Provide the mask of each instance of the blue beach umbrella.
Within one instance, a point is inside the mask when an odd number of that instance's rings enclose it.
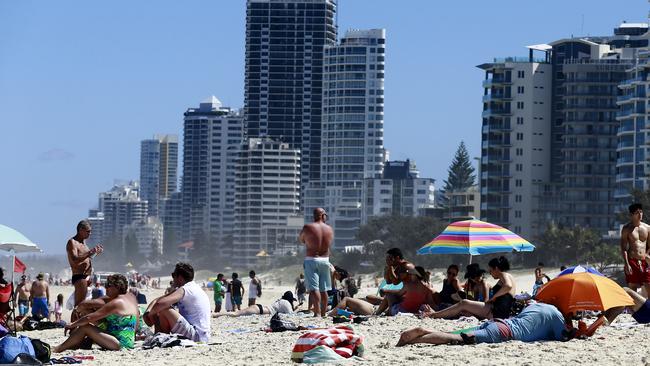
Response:
[[[578,273],[586,273],[584,272],[590,273],[601,276],[605,275],[599,272],[599,271],[592,267],[578,265],[576,266],[567,268],[558,275],[558,277],[561,276],[569,274]]]

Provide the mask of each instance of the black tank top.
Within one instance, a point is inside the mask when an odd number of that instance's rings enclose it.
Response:
[[[512,307],[515,301],[513,296],[509,292],[507,294],[497,297],[492,304],[492,312],[493,318],[505,319],[509,318],[511,313]],[[496,294],[502,287],[499,283],[492,288],[494,294]]]
[[[451,304],[455,303],[451,296],[452,295],[457,292],[456,290],[451,283],[449,283],[446,279],[444,280],[443,281],[443,286],[441,292],[440,290],[441,299],[443,303]]]

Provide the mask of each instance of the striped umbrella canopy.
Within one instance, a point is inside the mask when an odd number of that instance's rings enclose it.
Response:
[[[478,255],[518,251],[533,251],[535,247],[530,243],[524,239],[510,231],[500,226],[475,219],[461,221],[455,222],[449,225],[441,234],[418,250],[417,254],[461,254]]]
[[[591,267],[579,265],[576,266],[567,268],[561,272],[557,277],[561,276],[574,273],[583,273],[585,272],[590,273],[601,276],[605,275],[599,272],[599,271],[592,267]]]

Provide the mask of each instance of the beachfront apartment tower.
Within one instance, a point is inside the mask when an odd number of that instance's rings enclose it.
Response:
[[[415,162],[407,161],[386,161],[382,175],[378,177],[364,179],[362,195],[363,199],[362,224],[366,224],[372,217],[392,215],[405,216],[421,216],[435,207],[435,180],[430,178],[420,178]]]
[[[184,139],[183,162],[182,193],[183,230],[182,240],[192,240],[208,236],[212,244],[224,245],[226,238],[232,235],[234,220],[235,167],[239,151],[244,138],[243,117],[229,108],[223,106],[217,98],[213,96],[200,103],[199,108],[189,108],[184,114]]]
[[[167,198],[177,189],[178,169],[178,136],[174,135],[156,135],[151,139],[141,140],[140,171],[140,195],[142,199],[148,201],[150,216],[159,216],[159,199],[163,198]]]
[[[288,218],[300,216],[300,150],[291,148],[289,144],[270,139],[251,138],[244,143],[236,166],[235,195],[234,193],[235,209],[234,242],[232,267],[243,268],[257,263],[259,257],[265,257],[269,255],[283,255],[286,253],[276,253],[276,247],[286,247],[281,241],[289,239],[295,242],[296,238],[286,238]]]
[[[244,97],[245,101],[246,133],[248,137],[271,137],[290,144],[292,149],[301,149],[303,187],[310,180],[320,180],[322,103],[323,95],[323,52],[326,45],[336,44],[337,30],[335,23],[336,0],[247,0],[246,24],[245,83]]]
[[[550,107],[552,87],[552,69],[547,55],[542,59],[534,59],[532,48],[529,57],[522,58],[510,57],[479,65],[479,68],[485,71],[482,120],[480,183],[480,219],[506,227],[526,238],[530,238],[533,233],[532,220],[538,208],[536,197],[540,185],[549,180],[550,166],[549,156],[551,127]]]
[[[162,222],[156,217],[150,217],[152,216],[136,221],[124,227],[123,233],[122,244],[123,252],[128,255],[134,255],[137,253],[126,253],[130,240],[135,240],[137,244],[137,250],[139,255],[145,258],[152,259],[158,257],[163,254],[163,246],[164,232]]]
[[[139,185],[137,181],[134,181],[123,184],[116,184],[108,191],[99,194],[99,204],[94,216],[98,217],[103,213],[103,219],[101,236],[104,241],[115,241],[120,244],[123,237],[124,227],[131,224],[136,221],[142,220],[148,216],[148,201],[140,199],[139,190]]]
[[[637,50],[630,67],[627,71],[626,79],[619,86],[621,94],[617,99],[618,110],[617,115],[618,126],[617,135],[616,185],[615,196],[619,212],[626,212],[626,206],[632,203],[633,198],[631,194],[633,190],[640,190],[645,191],[650,189],[650,140],[646,137],[650,129],[650,122],[648,114],[648,110],[650,91],[650,48],[645,47]]]
[[[322,205],[328,213],[329,223],[333,226],[335,233],[334,247],[341,248],[357,243],[355,237],[361,224],[363,179],[380,177],[383,170],[385,152],[383,143],[385,34],[385,29],[373,29],[369,30],[348,30],[339,44],[325,47],[321,167],[321,181],[311,181],[306,193],[304,209],[306,218],[311,218],[313,209]]]

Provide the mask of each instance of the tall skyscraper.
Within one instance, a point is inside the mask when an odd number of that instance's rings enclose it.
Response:
[[[348,30],[339,45],[325,46],[321,171],[321,181],[310,181],[309,187],[305,193],[305,217],[311,217],[311,212],[315,207],[324,206],[329,215],[329,221],[336,233],[334,247],[341,247],[354,244],[356,234],[361,224],[363,180],[380,176],[383,169],[385,154],[383,142],[384,72],[385,50],[385,29],[373,29],[371,30]]]
[[[233,266],[247,266],[256,264],[258,256],[274,255],[281,256],[286,253],[276,253],[276,249],[285,247],[283,241],[292,239],[287,237],[288,217],[300,217],[300,150],[290,148],[289,144],[267,139],[251,138],[243,145],[237,165],[235,203],[235,222],[233,256]]]
[[[540,184],[549,181],[550,163],[550,136],[551,128],[550,107],[552,70],[548,59],[518,58],[496,59],[492,62],[477,66],[485,71],[482,120],[482,146],[480,175],[481,197],[481,218],[487,221],[511,228],[520,235],[530,239],[532,233],[531,222],[538,206],[534,200]]]
[[[245,102],[246,132],[248,137],[273,137],[290,144],[291,148],[300,149],[302,158],[302,182],[304,187],[308,181],[320,179],[323,72],[323,53],[325,45],[335,45],[337,34],[335,20],[336,0],[247,0],[245,74]]]
[[[200,104],[199,108],[189,108],[184,115],[184,143],[182,188],[183,239],[189,240],[208,235],[215,243],[222,244],[226,237],[232,234],[234,219],[235,165],[243,139],[243,117],[221,104],[217,97],[213,96]]]
[[[178,137],[175,135],[155,135],[153,139],[141,140],[140,176],[140,194],[142,199],[149,201],[149,216],[159,216],[159,199],[164,198],[168,198],[172,193],[176,191],[178,175]]]

